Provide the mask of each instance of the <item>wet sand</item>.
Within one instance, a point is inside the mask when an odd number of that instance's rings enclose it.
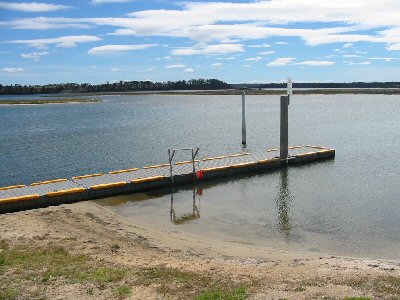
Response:
[[[400,299],[400,261],[361,259],[295,252],[280,251],[275,249],[214,240],[155,227],[149,227],[124,218],[93,202],[88,201],[74,204],[0,215],[0,240],[6,240],[11,246],[28,245],[35,247],[45,247],[58,244],[74,254],[85,254],[96,260],[131,267],[169,267],[206,275],[215,279],[226,277],[235,282],[242,283],[249,287],[249,299],[342,299],[352,296],[361,296],[379,299]],[[87,295],[82,288],[76,287],[72,288],[67,282],[60,282],[56,288],[48,289],[44,296],[50,299],[74,299],[78,298],[97,299],[108,299],[107,293],[91,296]],[[179,298],[179,296],[163,295],[158,292],[157,287],[151,284],[131,286],[132,293],[127,297],[131,299],[152,299]],[[390,278],[392,286],[387,289],[385,278]]]

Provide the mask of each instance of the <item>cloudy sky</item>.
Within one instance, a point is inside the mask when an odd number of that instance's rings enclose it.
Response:
[[[231,83],[272,82],[281,81],[290,75],[297,81],[340,82],[363,81],[400,81],[400,0],[285,0],[253,1],[236,0],[224,1],[108,0],[85,0],[32,2],[0,1],[0,84],[39,84],[60,82],[97,83],[118,80],[147,80],[158,81],[197,78],[217,78]]]

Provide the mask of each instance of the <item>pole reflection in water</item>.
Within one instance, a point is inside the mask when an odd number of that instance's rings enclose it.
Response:
[[[174,193],[175,192],[171,191],[171,201],[170,214],[170,218],[171,222],[177,225],[183,224],[200,218],[200,199],[199,197],[198,204],[197,206],[196,201],[196,195],[201,196],[203,192],[203,190],[199,188],[193,190],[193,194],[192,199],[193,199],[192,208],[192,212],[186,213],[182,215],[177,217],[173,206],[174,201],[173,196],[174,198]]]
[[[278,228],[284,238],[288,243],[292,238],[291,234],[292,228],[290,221],[290,211],[292,203],[294,198],[291,194],[289,186],[288,172],[288,168],[284,167],[286,168],[281,169],[280,174],[276,203],[278,212]]]

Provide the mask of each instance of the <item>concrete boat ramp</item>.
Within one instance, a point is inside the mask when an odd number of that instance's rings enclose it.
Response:
[[[61,204],[94,199],[149,190],[171,186],[178,186],[184,184],[213,178],[230,176],[241,173],[256,172],[264,172],[284,166],[294,164],[301,164],[335,157],[335,150],[322,146],[300,146],[288,147],[288,154],[287,159],[280,159],[280,149],[271,149],[258,153],[240,153],[196,160],[195,158],[187,161],[157,165],[140,168],[132,168],[114,171],[102,174],[93,174],[74,177],[70,179],[59,179],[33,183],[29,185],[19,185],[0,188],[0,213],[6,213]]]

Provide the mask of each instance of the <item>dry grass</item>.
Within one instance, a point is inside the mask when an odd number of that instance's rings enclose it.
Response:
[[[88,295],[94,295],[98,293],[107,293],[112,298],[124,298],[130,295],[132,287],[139,286],[153,287],[159,294],[168,298],[183,299],[245,299],[247,295],[246,288],[234,282],[228,278],[221,278],[217,280],[204,274],[194,273],[166,267],[138,268],[115,265],[95,260],[85,255],[73,255],[61,247],[34,248],[27,245],[14,247],[10,247],[7,242],[3,241],[0,244],[0,300],[20,298],[41,299],[46,299],[46,291],[62,286],[77,285],[86,290]]]

